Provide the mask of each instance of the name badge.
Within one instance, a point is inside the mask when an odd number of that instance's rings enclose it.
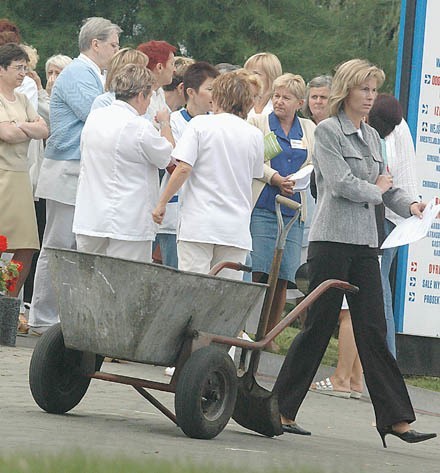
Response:
[[[290,141],[290,145],[292,149],[305,149],[306,147],[304,145],[302,140],[298,140],[292,139]]]

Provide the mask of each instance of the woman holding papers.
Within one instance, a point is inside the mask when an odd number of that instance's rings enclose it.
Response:
[[[273,82],[273,112],[268,115],[261,115],[249,118],[248,121],[263,131],[266,140],[271,137],[276,140],[275,145],[278,152],[272,153],[273,158],[266,155],[263,178],[254,180],[253,187],[254,208],[251,221],[251,230],[253,247],[252,256],[253,278],[255,282],[263,281],[269,272],[275,247],[275,241],[277,233],[277,221],[275,211],[275,195],[282,194],[304,204],[301,217],[294,225],[288,235],[273,303],[269,318],[267,330],[271,330],[280,320],[285,305],[288,280],[294,282],[295,273],[300,264],[302,242],[305,216],[305,197],[294,189],[295,182],[288,177],[310,163],[314,140],[315,124],[311,121],[297,117],[297,112],[303,105],[306,89],[305,82],[301,76],[288,73],[280,76]],[[290,219],[294,212],[290,209],[282,207],[282,213],[286,220]],[[271,349],[276,351],[278,347],[273,343]]]
[[[416,163],[414,146],[409,128],[403,117],[401,106],[396,98],[388,94],[379,94],[369,114],[369,124],[376,129],[381,137],[387,171],[393,176],[394,185],[403,189],[416,200],[418,195],[417,188],[415,163]],[[397,248],[388,248],[383,251],[381,263],[381,271],[384,299],[385,316],[387,324],[387,343],[390,351],[396,358],[395,329],[391,288],[389,278],[391,267]],[[404,220],[390,209],[385,209],[385,215],[384,228],[386,237],[394,229],[397,224]]]
[[[425,434],[409,429],[415,417],[405,384],[396,362],[387,347],[381,280],[377,252],[378,241],[374,206],[382,202],[403,217],[420,216],[425,204],[415,202],[405,191],[394,187],[392,177],[386,173],[381,155],[379,134],[362,120],[370,111],[377,93],[385,78],[383,71],[364,60],[354,59],[339,66],[334,77],[330,100],[330,118],[320,123],[316,129],[313,162],[315,167],[318,198],[309,238],[310,242],[308,254],[310,289],[314,289],[325,280],[332,279],[346,280],[359,287],[359,293],[347,295],[357,345],[376,418],[376,426],[385,448],[385,435],[393,435],[411,444],[435,437],[434,433]],[[309,310],[304,329],[293,341],[274,387],[274,391],[278,396],[281,419],[285,431],[296,433],[295,418],[321,360],[338,319],[343,293],[332,288],[316,301]]]

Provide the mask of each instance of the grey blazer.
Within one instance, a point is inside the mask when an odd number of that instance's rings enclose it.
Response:
[[[361,123],[362,139],[354,125],[344,112],[340,111],[337,115],[325,120],[318,125],[315,132],[315,144],[312,160],[315,168],[317,191],[317,202],[309,236],[309,241],[328,241],[377,247],[378,239],[375,215],[375,205],[382,203],[402,217],[410,217],[410,206],[414,201],[406,192],[398,188],[393,188],[382,195],[375,183],[379,175],[384,173],[384,165],[381,155],[380,137],[374,129],[365,123]]]

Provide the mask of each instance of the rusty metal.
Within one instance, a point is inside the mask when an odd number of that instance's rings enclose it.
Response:
[[[239,347],[245,349],[256,351],[263,349],[281,333],[285,328],[289,326],[311,306],[323,293],[332,288],[340,289],[346,291],[356,293],[359,289],[355,286],[343,281],[331,279],[323,282],[317,287],[273,328],[264,338],[253,342],[241,339],[209,334],[198,331],[198,336],[203,339],[209,339],[211,342]]]
[[[121,384],[130,385],[136,388],[146,388],[158,390],[166,392],[175,393],[175,386],[170,383],[162,383],[144,379],[118,375],[110,373],[102,372],[95,372],[95,373],[88,375],[88,377]]]
[[[237,271],[252,272],[252,268],[248,266],[244,265],[240,263],[230,262],[220,262],[218,263],[212,267],[208,274],[214,276],[218,274],[221,270],[226,269],[231,269]]]
[[[159,401],[147,391],[145,389],[134,386],[133,386],[136,391],[140,394],[155,407],[167,417],[174,423],[177,425],[177,422],[175,414],[173,413],[167,408]]]

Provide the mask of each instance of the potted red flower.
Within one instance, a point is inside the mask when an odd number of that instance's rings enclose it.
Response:
[[[0,344],[11,346],[15,346],[15,342],[17,326],[20,308],[20,302],[17,298],[8,296],[9,291],[14,291],[22,266],[20,262],[12,260],[7,253],[7,238],[0,234]]]

